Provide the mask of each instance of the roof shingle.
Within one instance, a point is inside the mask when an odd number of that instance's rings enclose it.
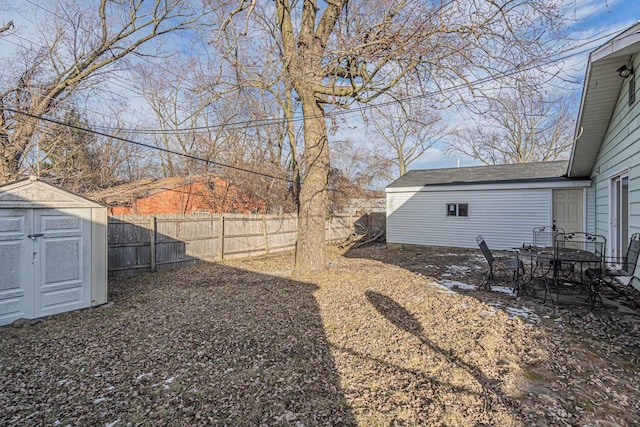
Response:
[[[568,161],[551,161],[546,162],[511,164],[454,168],[411,170],[387,186],[389,188],[418,187],[440,185],[458,185],[481,184],[510,183],[539,182],[569,180],[566,176]]]

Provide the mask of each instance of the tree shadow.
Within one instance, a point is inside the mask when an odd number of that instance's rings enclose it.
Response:
[[[110,280],[109,306],[58,315],[23,328],[11,327],[0,328],[0,381],[0,424],[42,425],[56,423],[79,425],[103,425],[116,422],[149,425],[357,425],[355,417],[345,398],[315,297],[316,285],[213,263],[203,263],[178,270]]]
[[[388,296],[368,289],[365,293],[367,299],[372,306],[391,323],[396,327],[414,336],[431,351],[457,368],[462,370],[471,376],[483,390],[481,394],[489,400],[496,400],[501,404],[514,408],[519,408],[518,402],[507,396],[500,388],[499,381],[490,378],[485,375],[479,367],[469,363],[456,356],[451,352],[444,349],[426,337],[423,326],[416,317],[400,304]]]
[[[356,248],[351,248],[344,253],[344,257],[355,259],[366,259],[377,260],[435,280],[456,280],[463,279],[471,285],[477,286],[481,284],[489,267],[486,260],[479,249],[458,248],[433,246],[424,246],[407,249],[389,249],[383,244],[374,244]],[[499,270],[491,285],[508,285],[512,277]],[[453,265],[454,271],[450,270]],[[500,253],[496,250],[496,255]]]

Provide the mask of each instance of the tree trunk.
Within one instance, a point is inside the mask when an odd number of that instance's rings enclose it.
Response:
[[[20,171],[20,152],[18,152],[10,146],[3,146],[0,143],[0,184],[10,182],[16,179]]]
[[[298,92],[301,98],[304,117],[304,141],[305,145],[304,156],[304,176],[299,196],[298,215],[298,226],[294,275],[298,275],[321,270],[325,264],[324,248],[325,244],[325,221],[327,209],[328,197],[329,152],[326,124],[322,108],[317,104],[313,89]]]

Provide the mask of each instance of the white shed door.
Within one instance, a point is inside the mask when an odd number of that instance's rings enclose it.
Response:
[[[31,242],[27,236],[30,232],[32,224],[32,210],[14,210],[0,209],[0,325],[8,324],[19,318],[34,318],[33,298],[32,257]]]
[[[13,295],[0,295],[0,324],[7,324],[20,317],[35,318],[90,306],[90,246],[91,240],[90,229],[90,209],[28,209],[11,211],[0,210],[0,220],[16,224],[7,228],[17,227],[16,218],[23,218],[24,225],[22,233],[15,232],[8,246],[13,248],[0,253],[0,264],[5,265],[14,262],[19,268],[7,270],[6,279],[0,274],[0,290],[7,286]],[[14,257],[19,257],[17,263]]]

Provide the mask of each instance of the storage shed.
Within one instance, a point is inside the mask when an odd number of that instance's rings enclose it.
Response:
[[[387,243],[390,247],[401,245],[438,246],[477,248],[476,236],[482,234],[492,249],[505,249],[519,246],[532,240],[533,227],[555,225],[568,231],[584,231],[594,228],[586,211],[586,199],[592,195],[584,190],[591,184],[589,179],[571,179],[566,176],[568,163],[564,161],[422,170],[411,170],[385,188],[387,204]]]
[[[5,325],[21,318],[32,319],[102,304],[107,301],[107,211],[105,207],[93,201],[38,180],[33,177],[0,186],[0,325]]]

